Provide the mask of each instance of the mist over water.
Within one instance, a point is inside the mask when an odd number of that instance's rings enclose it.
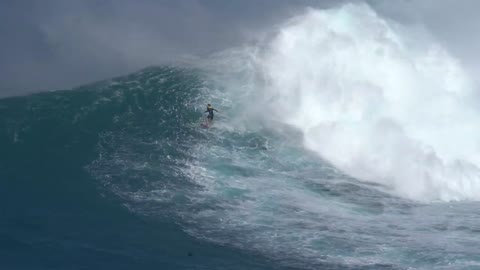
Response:
[[[420,26],[404,26],[380,17],[367,4],[347,4],[335,9],[321,10],[312,9],[282,25],[272,39],[265,44],[251,59],[257,72],[262,75],[262,83],[255,85],[262,89],[252,90],[257,106],[267,110],[273,119],[293,126],[302,131],[305,146],[350,175],[365,181],[380,183],[398,195],[412,199],[424,201],[477,200],[480,196],[480,162],[477,125],[480,115],[476,106],[473,83],[457,60],[453,57]]]

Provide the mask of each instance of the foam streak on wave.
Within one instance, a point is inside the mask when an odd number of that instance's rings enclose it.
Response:
[[[480,115],[471,103],[473,94],[471,81],[458,62],[420,27],[406,27],[383,19],[367,5],[348,4],[337,9],[327,10],[310,10],[305,14],[296,18],[283,27],[270,43],[260,62],[268,81],[264,101],[277,118],[302,130],[304,134],[305,146],[332,162],[335,166],[360,179],[382,183],[391,188],[399,195],[418,200],[480,200],[480,162],[477,125]]]

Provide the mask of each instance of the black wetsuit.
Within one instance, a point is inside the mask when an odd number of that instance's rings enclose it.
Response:
[[[205,113],[208,112],[209,114],[207,118],[208,119],[213,120],[214,115],[213,111],[219,112],[217,110],[212,107],[207,107],[207,111],[206,109]]]

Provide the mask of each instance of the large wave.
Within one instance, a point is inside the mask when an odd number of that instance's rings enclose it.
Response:
[[[271,119],[294,126],[303,132],[304,145],[349,174],[362,180],[380,183],[399,195],[416,200],[476,200],[480,198],[480,162],[477,125],[480,115],[475,105],[474,85],[458,61],[453,57],[420,26],[416,25],[405,26],[383,18],[366,4],[347,4],[334,9],[324,10],[312,9],[282,25],[269,41],[261,45],[260,49],[247,49],[243,56],[248,57],[250,65],[241,65],[244,73],[258,73],[250,79],[258,80],[258,74],[262,74],[262,83],[247,87],[251,90],[250,103],[255,103],[249,108],[260,107],[263,115],[267,111]],[[248,86],[244,79],[240,84]],[[237,51],[232,58],[239,56]]]
[[[51,242],[62,252],[76,258],[86,246],[91,247],[90,258],[97,257],[105,247],[125,260],[116,261],[105,255],[99,264],[126,267],[123,262],[135,258],[129,265],[138,265],[137,258],[151,265],[178,265],[184,269],[221,267],[227,265],[241,269],[262,262],[264,257],[276,263],[258,269],[279,269],[282,265],[304,269],[431,269],[433,265],[438,268],[458,269],[478,264],[475,234],[478,230],[477,203],[421,204],[411,200],[478,200],[479,186],[475,125],[478,114],[474,106],[474,87],[458,62],[420,28],[405,27],[381,18],[367,5],[350,4],[327,10],[310,10],[282,25],[258,45],[223,52],[208,60],[197,60],[194,66],[148,68],[133,74],[77,89],[2,100],[0,104],[0,145],[4,154],[0,156],[0,174],[2,189],[6,191],[7,220],[38,221],[37,213],[42,213],[46,231],[33,233],[29,240],[37,250],[44,250],[45,239],[51,239],[51,224],[58,222],[59,233]],[[147,226],[122,226],[132,222],[131,216],[118,219],[103,203],[111,198],[135,214],[147,217]],[[207,102],[219,109],[212,128],[201,129],[198,121]],[[22,240],[30,231],[27,227],[12,235],[14,240]],[[198,259],[187,262],[183,257],[192,249]],[[47,260],[56,261],[58,252],[48,252]],[[98,219],[106,221],[99,232],[95,226]],[[78,248],[65,249],[64,239]],[[23,197],[21,211],[17,211],[19,197]],[[24,250],[19,250],[16,258],[25,258]],[[100,265],[93,260],[85,260],[87,265]],[[45,259],[39,254],[34,266]],[[159,218],[163,226],[150,222]],[[81,209],[90,215],[74,214]],[[105,233],[110,237],[90,238]],[[387,186],[396,196],[384,192]],[[41,209],[30,216],[31,209]]]

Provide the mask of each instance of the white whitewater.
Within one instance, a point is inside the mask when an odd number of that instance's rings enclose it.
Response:
[[[406,27],[381,18],[367,5],[348,4],[336,9],[326,10],[311,10],[282,26],[278,33],[269,43],[266,50],[256,60],[267,81],[261,107],[268,107],[276,119],[295,126],[304,132],[304,145],[347,173],[362,180],[377,182],[385,185],[401,196],[418,200],[476,200],[480,198],[479,114],[474,105],[473,84],[457,61],[420,27]]]

